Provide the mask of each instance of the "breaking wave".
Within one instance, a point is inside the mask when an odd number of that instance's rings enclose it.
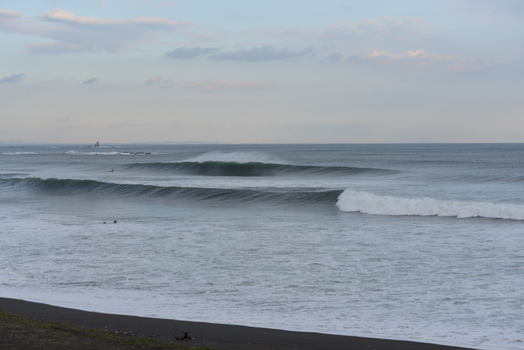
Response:
[[[248,152],[232,152],[228,153],[218,152],[208,152],[187,160],[185,161],[190,162],[194,162],[198,163],[209,162],[215,162],[238,163],[264,163],[281,164],[285,164],[282,160],[275,156],[270,155],[262,153]]]
[[[25,155],[35,155],[39,153],[31,152],[0,152],[0,155],[8,156]]]
[[[341,211],[348,212],[358,212],[366,214],[398,216],[435,216],[465,218],[471,218],[476,217],[502,219],[517,220],[524,220],[524,205],[519,205],[469,202],[449,201],[438,200],[431,198],[415,198],[411,199],[387,196],[379,196],[364,192],[347,189],[340,195],[336,204]]]
[[[140,163],[128,164],[126,168],[131,169],[161,171],[191,175],[216,176],[260,176],[293,175],[352,175],[365,174],[386,175],[396,173],[396,171],[381,169],[350,167],[346,167],[294,165],[256,162],[238,163],[238,162],[204,161],[201,162],[189,161],[174,163],[165,163],[161,162],[153,163]]]
[[[91,195],[120,196],[145,199],[152,198],[164,198],[176,200],[213,201],[236,203],[270,203],[274,205],[326,205],[333,207],[342,190],[321,190],[295,188],[289,189],[276,189],[272,188],[256,189],[246,189],[240,188],[232,189],[171,186],[167,187],[136,184],[122,184],[88,180],[62,179],[50,178],[46,179],[38,178],[18,178],[4,179],[0,178],[0,186],[5,186],[36,190],[40,191],[47,195]]]
[[[126,151],[118,152],[114,151],[108,152],[101,152],[97,151],[87,152],[81,152],[73,150],[71,151],[66,152],[66,154],[75,155],[89,155],[104,156],[125,155],[123,156],[136,155],[149,155],[152,153],[148,152],[130,152]]]

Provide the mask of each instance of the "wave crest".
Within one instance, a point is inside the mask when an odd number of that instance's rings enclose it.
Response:
[[[185,161],[190,162],[200,163],[207,162],[214,162],[237,163],[243,164],[248,163],[260,163],[281,164],[285,163],[277,157],[262,153],[246,152],[232,152],[228,153],[218,152],[208,152],[187,160]]]
[[[118,152],[114,151],[106,152],[95,151],[89,152],[81,152],[73,150],[67,152],[65,153],[70,155],[89,156],[94,156],[92,155],[101,156],[108,156],[121,155],[128,156],[142,154],[149,154],[151,153],[139,152],[126,152],[128,151]]]
[[[379,196],[364,192],[347,189],[340,195],[336,204],[341,211],[350,212],[358,212],[366,214],[398,216],[441,216],[446,217],[469,218],[477,217],[503,219],[518,220],[524,220],[524,206],[518,205],[486,203],[466,202],[437,200],[432,198],[416,198],[412,199],[387,196]]]
[[[342,190],[314,190],[310,188],[275,189],[271,188],[254,189],[238,188],[214,188],[170,186],[168,187],[138,184],[124,184],[87,180],[63,179],[49,178],[45,179],[39,178],[18,178],[4,179],[0,178],[0,185],[36,190],[52,195],[100,195],[114,197],[131,197],[146,200],[150,198],[165,198],[171,200],[178,200],[224,202],[235,204],[256,203],[269,203],[273,205],[322,205],[332,208]]]

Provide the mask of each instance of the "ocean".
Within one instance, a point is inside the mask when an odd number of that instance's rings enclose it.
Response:
[[[381,338],[409,340],[486,349],[524,349],[524,144],[293,144],[276,145],[182,144],[136,144],[93,147],[74,145],[42,145],[0,149],[0,296],[100,312]]]

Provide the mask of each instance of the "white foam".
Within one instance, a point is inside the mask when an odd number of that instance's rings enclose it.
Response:
[[[367,214],[397,216],[440,216],[464,218],[478,217],[517,220],[524,220],[524,206],[520,205],[485,203],[450,201],[437,200],[433,198],[403,198],[387,196],[378,196],[373,194],[347,189],[340,195],[336,205],[341,211],[350,212],[359,212]]]
[[[79,155],[99,155],[103,156],[122,155],[134,155],[133,153],[127,152],[80,152],[72,150],[72,151],[65,152],[68,154]]]
[[[322,223],[314,220],[290,221],[287,213],[278,220],[244,220],[240,226],[236,220],[221,220],[223,213],[211,211],[204,221],[196,216],[185,222],[188,212],[169,209],[167,214],[174,220],[143,221],[145,214],[137,221],[121,219],[113,205],[111,210],[93,219],[67,214],[40,213],[28,210],[0,209],[0,295],[92,311],[155,317],[235,324],[281,329],[431,342],[485,349],[522,349],[522,334],[519,327],[521,285],[519,252],[522,248],[519,225],[479,225],[472,234],[469,225],[444,226],[428,225],[420,229],[430,232],[439,232],[443,235],[399,235],[407,226],[396,227],[397,233],[389,234],[384,221],[378,220],[371,234],[364,241],[361,234],[340,234],[340,232],[369,232],[368,220],[329,221],[330,231]],[[102,225],[109,212],[120,219],[118,225]],[[481,253],[476,257],[469,256],[466,263],[462,254],[450,254],[462,250]],[[497,230],[497,240],[486,245],[494,226]]]
[[[31,152],[6,152],[4,153],[0,153],[2,155],[14,156],[17,155],[34,155],[39,153]]]
[[[229,153],[217,152],[208,152],[187,160],[185,161],[194,162],[199,162],[199,163],[212,161],[217,162],[223,162],[246,163],[255,162],[264,163],[283,164],[282,160],[278,159],[277,157],[261,153],[249,152],[233,152]]]
[[[24,279],[24,277],[18,274],[14,269],[7,267],[8,268],[4,268],[0,269],[0,285],[6,285],[14,282],[14,281],[18,282]]]

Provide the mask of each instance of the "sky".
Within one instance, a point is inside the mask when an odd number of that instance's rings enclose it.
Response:
[[[424,142],[524,142],[524,0],[176,0],[0,0],[0,141],[21,140],[26,142],[53,143],[213,142],[236,143],[401,143]]]

